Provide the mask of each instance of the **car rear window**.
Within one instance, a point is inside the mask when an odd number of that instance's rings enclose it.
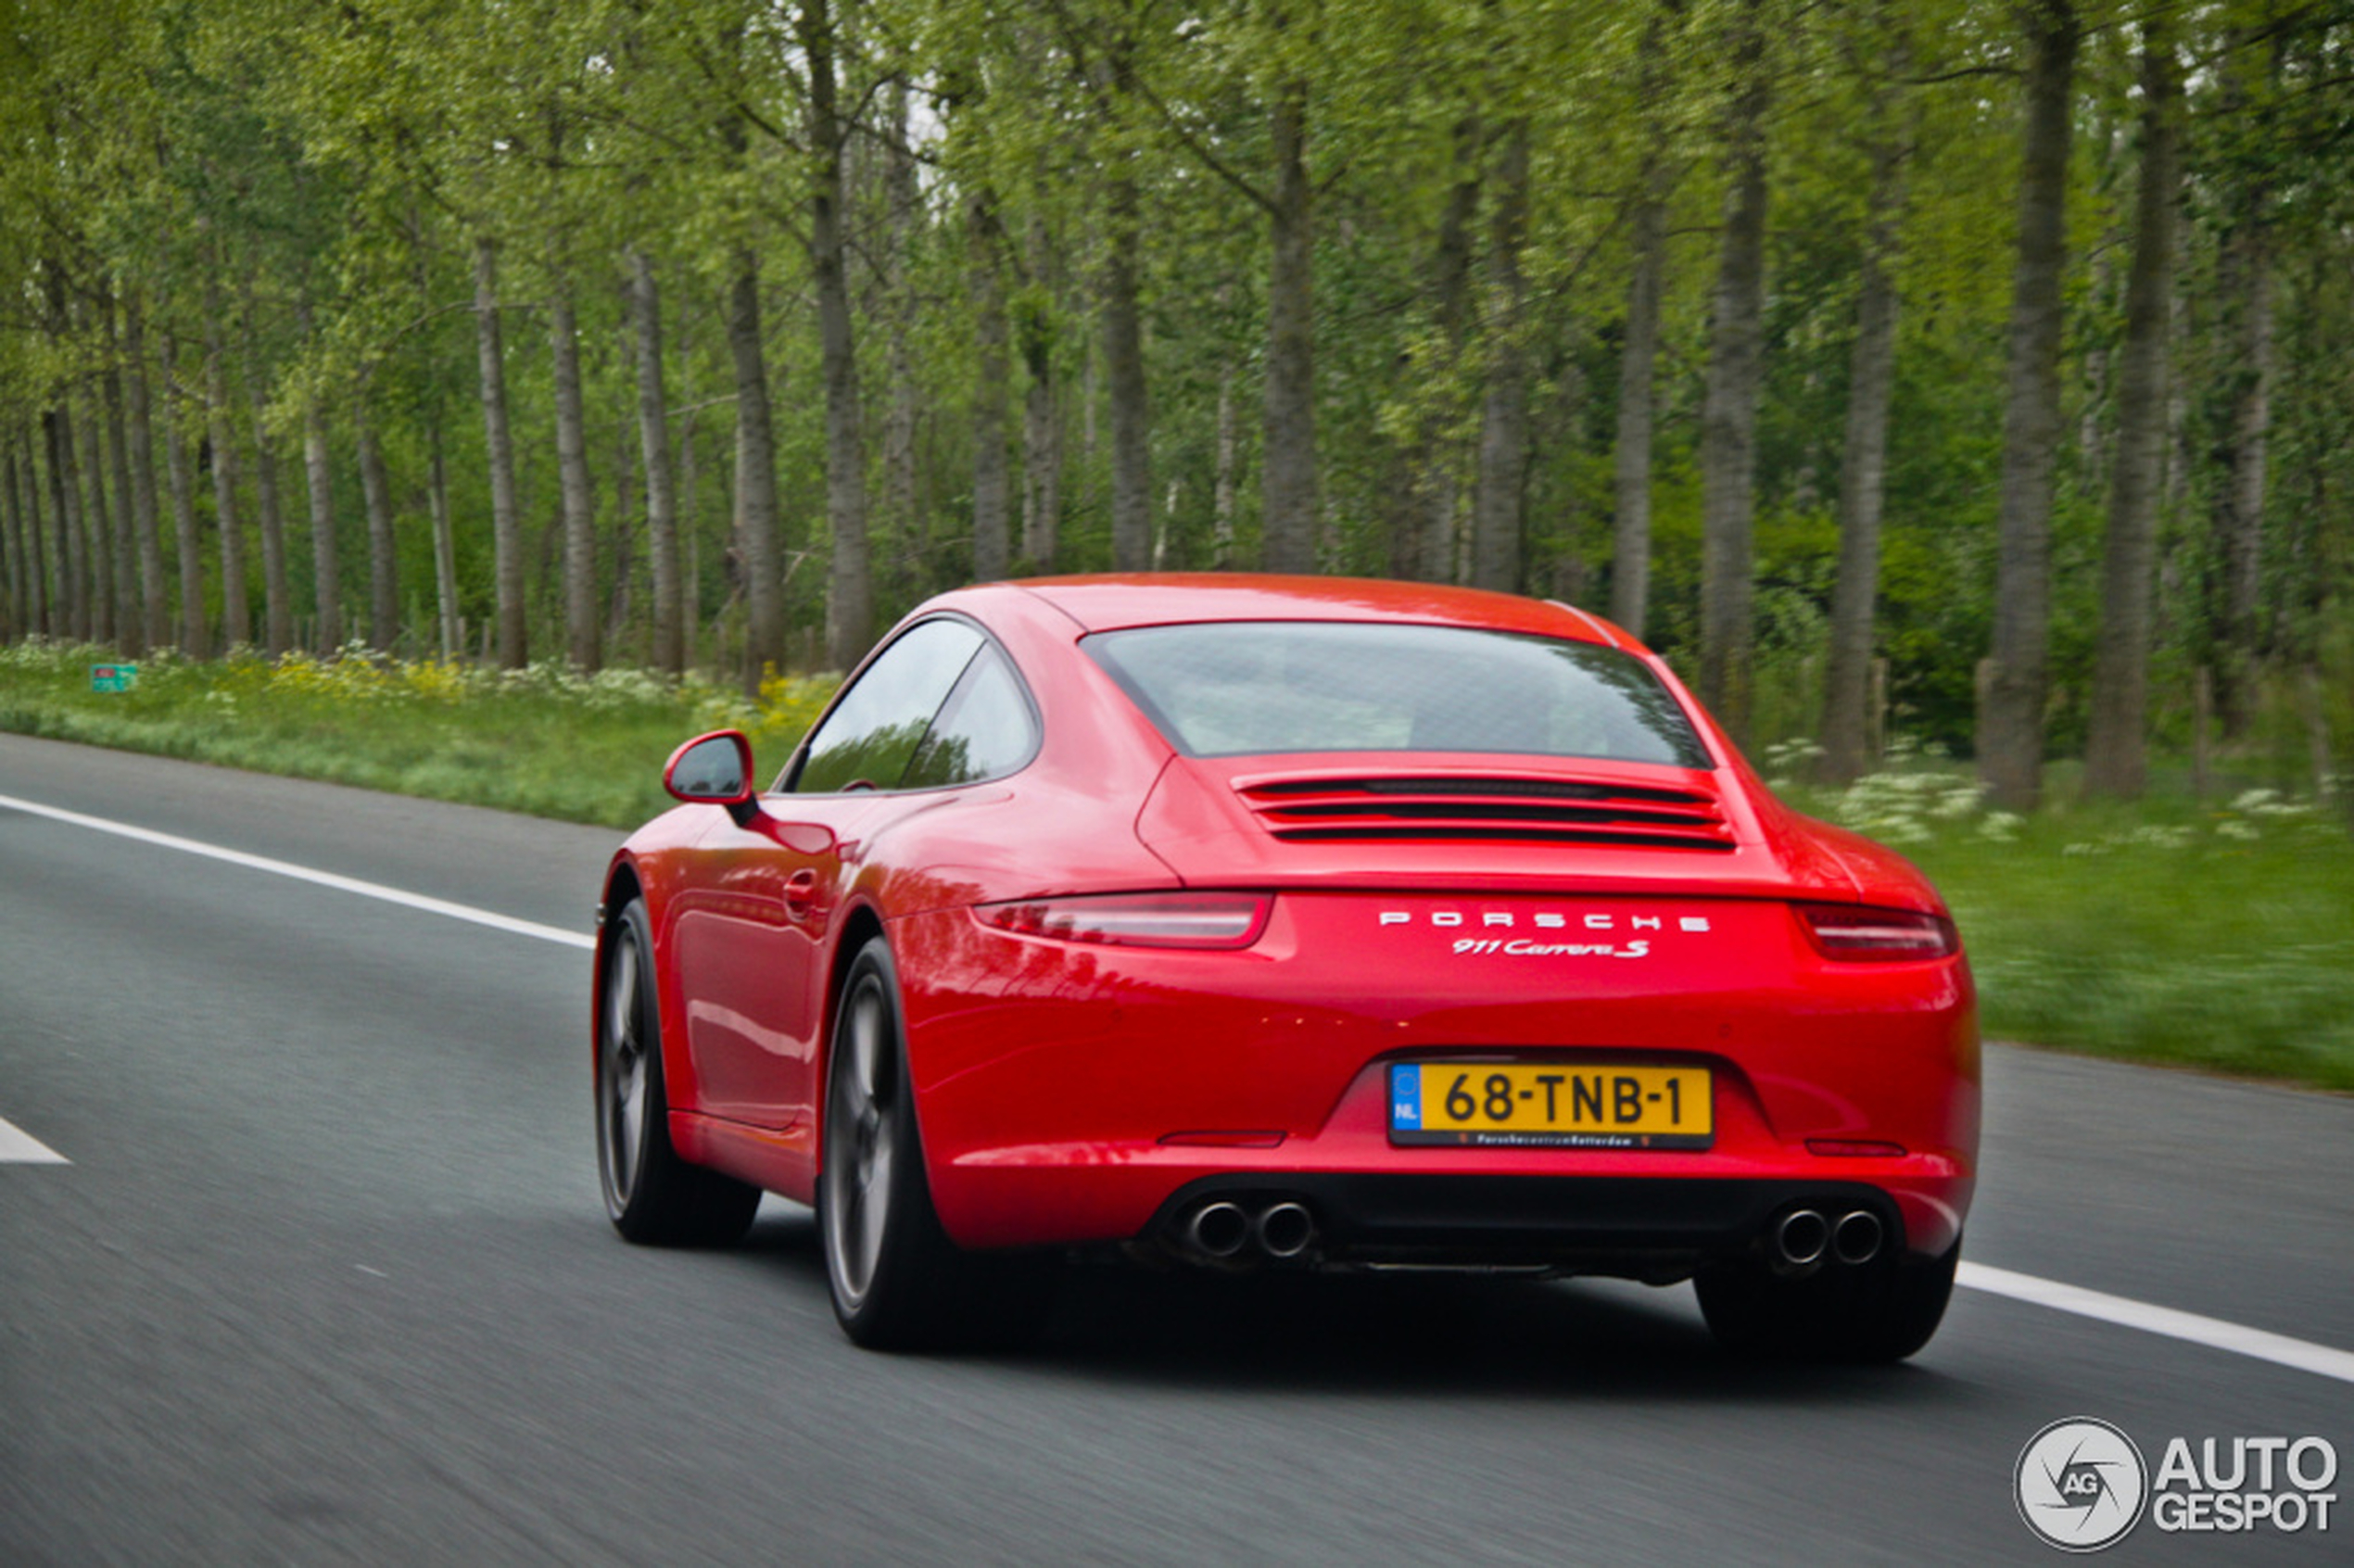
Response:
[[[1705,768],[1711,761],[1674,698],[1643,663],[1616,650],[1593,644],[1462,627],[1322,622],[1223,622],[1129,629],[1091,635],[1083,645],[1180,751],[1200,757],[1314,752],[1487,752],[1609,759]]]

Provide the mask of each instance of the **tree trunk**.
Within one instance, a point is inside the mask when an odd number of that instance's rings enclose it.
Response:
[[[739,247],[729,300],[728,333],[736,380],[735,500],[746,588],[748,620],[744,686],[748,695],[753,695],[767,668],[785,666],[783,586],[778,549],[774,446],[760,319],[758,261],[750,247]]]
[[[593,501],[586,455],[586,438],[576,316],[568,280],[560,276],[554,282],[549,307],[558,474],[563,531],[563,593],[567,659],[576,669],[593,672],[600,664]]]
[[[1738,745],[1749,741],[1752,690],[1755,433],[1761,382],[1766,198],[1765,120],[1770,92],[1760,0],[1744,0],[1731,48],[1736,86],[1726,155],[1728,183],[1698,457],[1703,495],[1699,694]]]
[[[204,659],[209,653],[199,532],[194,503],[194,477],[186,445],[182,397],[177,381],[178,345],[175,335],[167,331],[162,340],[161,360],[164,386],[164,424],[167,467],[180,581],[181,609],[179,640],[181,651],[192,659]]]
[[[370,565],[369,644],[378,655],[389,656],[395,650],[401,630],[398,577],[397,545],[388,484],[373,424],[363,406],[357,412],[357,451],[367,525]]]
[[[26,526],[25,542],[30,623],[46,636],[55,637],[62,634],[62,607],[52,586],[51,554],[43,508],[41,476],[32,425],[28,424],[19,432],[19,449]]]
[[[2135,239],[2127,288],[2125,328],[2118,380],[2118,421],[2103,576],[2103,613],[2093,683],[2085,783],[2087,792],[2133,798],[2145,787],[2147,697],[2158,507],[2165,451],[2169,331],[2173,286],[2174,209],[2179,182],[2176,107],[2180,75],[2169,12],[2154,8],[2143,19],[2141,145]]]
[[[155,474],[150,387],[147,372],[143,309],[136,293],[126,299],[124,326],[130,472],[144,640],[150,647],[163,646],[171,638]]]
[[[1525,286],[1522,267],[1529,199],[1529,127],[1525,118],[1507,128],[1499,158],[1491,237],[1494,306],[1473,525],[1472,585],[1507,592],[1519,589],[1522,566],[1523,502],[1527,464],[1528,436],[1526,354],[1522,339],[1525,327]]]
[[[1150,424],[1143,346],[1140,273],[1140,217],[1135,179],[1124,171],[1112,178],[1107,190],[1103,312],[1105,368],[1110,407],[1112,556],[1116,571],[1143,570],[1150,555],[1151,517]]]
[[[1215,431],[1215,467],[1213,478],[1213,520],[1212,565],[1221,571],[1232,565],[1238,497],[1237,474],[1238,418],[1235,393],[1237,368],[1231,355],[1221,365]]]
[[[114,575],[110,588],[118,643],[133,659],[145,651],[147,642],[141,589],[128,430],[121,369],[121,345],[111,292],[100,303],[108,357],[101,386],[106,416],[107,447],[112,485]]]
[[[631,283],[630,298],[636,335],[639,423],[650,540],[652,606],[652,665],[674,677],[685,669],[685,609],[680,573],[677,503],[674,490],[664,375],[659,292],[651,259],[642,249],[630,248]]]
[[[113,519],[106,480],[108,463],[101,398],[96,387],[88,388],[86,404],[81,427],[85,448],[84,464],[88,487],[88,504],[84,513],[86,535],[85,558],[90,567],[91,634],[95,641],[111,646],[116,640],[115,609],[117,604]]]
[[[2259,650],[2259,606],[2271,399],[2274,374],[2274,316],[2269,183],[2257,174],[2241,173],[2227,196],[2228,226],[2222,240],[2217,281],[2224,356],[2214,396],[2219,411],[2212,457],[2219,474],[2210,503],[2210,538],[2219,579],[2209,592],[2209,636],[2216,652],[2218,715],[2226,740],[2243,738],[2253,719]],[[2235,61],[2226,83],[2225,108],[2246,113],[2248,92],[2242,73],[2260,68]],[[2268,50],[2270,46],[2241,37],[2242,51]]]
[[[1846,784],[1865,773],[1872,763],[1871,675],[1890,412],[1892,401],[1899,300],[1893,277],[1903,210],[1906,132],[1896,123],[1895,83],[1909,68],[1909,53],[1901,42],[1891,47],[1885,74],[1873,92],[1870,188],[1840,481],[1840,552],[1831,606],[1819,777],[1828,783]],[[1881,12],[1885,19],[1899,26],[1892,5]]]
[[[463,639],[455,575],[454,552],[441,422],[442,404],[439,386],[429,378],[421,411],[429,443],[428,496],[435,564],[439,657],[447,663],[463,655]],[[407,230],[417,297],[421,303],[432,298],[422,219],[413,205],[408,214]],[[432,363],[432,348],[428,344],[419,351],[428,372]]]
[[[304,393],[304,465],[311,529],[316,651],[323,657],[333,657],[343,645],[339,547],[330,465],[329,436],[323,405],[314,390]],[[316,341],[308,300],[297,303],[298,324],[305,341]]]
[[[255,344],[249,295],[243,319],[245,381],[253,421],[256,492],[264,586],[264,646],[272,659],[285,652],[296,644],[286,545],[279,491],[276,448],[267,422],[268,399],[261,361]]]
[[[1052,572],[1057,549],[1063,444],[1063,425],[1058,382],[1044,332],[1025,331],[1024,353],[1031,373],[1025,398],[1022,550],[1026,570],[1036,573]]]
[[[874,636],[871,562],[867,520],[863,433],[843,233],[843,152],[848,132],[836,102],[836,37],[829,0],[803,0],[797,22],[808,69],[808,140],[814,155],[810,218],[813,282],[816,297],[826,409],[828,511],[832,537],[830,581],[826,620],[829,662],[836,668],[848,669],[867,651]]]
[[[697,663],[704,601],[701,546],[703,537],[699,506],[699,451],[700,416],[694,410],[697,400],[693,380],[694,358],[688,348],[693,338],[689,309],[692,295],[682,297],[678,316],[678,340],[681,346],[679,376],[681,404],[688,411],[677,437],[676,516],[680,542],[682,617],[681,642],[684,666]]]
[[[617,657],[627,645],[633,618],[637,574],[637,505],[639,496],[634,444],[626,425],[616,424],[614,456],[615,525],[613,535],[613,584],[603,642],[609,657]],[[624,356],[635,361],[634,342],[625,347]]]
[[[1028,378],[1025,398],[1022,554],[1031,572],[1051,572],[1057,545],[1063,449],[1062,389],[1056,361],[1057,314],[1061,290],[1055,244],[1041,215],[1033,212],[1028,234],[1029,268],[1035,303],[1021,312],[1019,331],[1021,351]]]
[[[527,628],[523,545],[517,505],[513,451],[510,431],[503,366],[503,337],[499,308],[494,241],[483,235],[474,241],[475,303],[480,392],[491,488],[497,629],[496,656],[500,668],[523,668],[527,660]]]
[[[973,420],[975,448],[973,487],[973,575],[978,582],[1005,577],[1010,563],[1011,539],[1006,428],[1008,403],[1008,326],[1002,270],[1002,236],[993,196],[984,189],[970,197],[968,224],[972,254],[969,277],[974,302],[977,369]]]
[[[1456,177],[1441,213],[1433,257],[1432,289],[1437,340],[1436,360],[1426,368],[1420,394],[1428,403],[1416,435],[1418,482],[1411,513],[1417,525],[1413,574],[1430,581],[1451,581],[1455,574],[1460,493],[1459,444],[1452,435],[1459,405],[1457,383],[1468,318],[1473,244],[1472,233],[1482,185],[1482,127],[1475,114],[1464,114],[1452,129]]]
[[[24,520],[20,498],[19,464],[14,442],[11,438],[6,444],[5,458],[5,495],[0,495],[0,504],[5,504],[5,537],[0,538],[0,567],[5,567],[6,625],[0,632],[9,643],[22,639],[30,630],[26,570]]]
[[[2051,600],[2051,524],[2056,453],[2060,425],[2058,360],[2063,318],[2061,286],[2066,259],[2065,212],[2072,127],[2072,78],[2081,29],[2071,0],[2031,0],[2025,12],[2028,36],[2025,132],[2019,209],[2018,250],[2011,308],[1991,670],[1979,719],[1979,771],[1994,804],[2010,811],[2031,811],[2040,799]]]
[[[443,436],[437,407],[429,405],[424,416],[428,444],[429,470],[428,501],[431,513],[441,659],[448,662],[462,657],[464,651],[460,602],[455,575],[453,533],[449,499]]]
[[[1681,0],[1663,0],[1652,12],[1639,48],[1639,93],[1645,107],[1645,149],[1632,219],[1626,312],[1622,340],[1614,461],[1614,533],[1610,617],[1639,639],[1645,633],[1651,563],[1651,492],[1655,398],[1655,369],[1666,259],[1666,219],[1675,177],[1672,131],[1662,110],[1669,66],[1666,30]]]
[[[1262,467],[1262,558],[1271,572],[1311,572],[1317,565],[1318,492],[1314,409],[1311,186],[1306,169],[1307,95],[1305,83],[1294,78],[1278,85],[1271,119],[1275,180],[1272,204],[1272,258],[1266,355]]]
[[[92,635],[87,584],[82,557],[79,468],[76,462],[70,410],[63,399],[44,416],[48,446],[53,525],[56,531],[52,552],[52,599],[64,609],[57,618],[67,636],[77,641],[87,641]]]
[[[888,244],[885,278],[887,335],[886,371],[889,391],[883,427],[881,463],[883,525],[887,537],[894,541],[899,564],[891,575],[893,581],[905,581],[908,566],[921,562],[923,525],[918,512],[918,429],[919,392],[913,339],[918,306],[912,285],[912,258],[921,209],[917,160],[909,152],[909,99],[905,81],[894,81],[890,93],[892,122],[895,134],[886,152],[884,181],[888,209]]]

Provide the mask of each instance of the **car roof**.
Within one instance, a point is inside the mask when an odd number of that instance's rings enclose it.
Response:
[[[1008,585],[1042,599],[1090,632],[1151,626],[1226,621],[1386,621],[1477,627],[1632,648],[1634,641],[1607,622],[1565,605],[1486,590],[1416,582],[1321,576],[1208,573],[1083,575],[1027,579]]]

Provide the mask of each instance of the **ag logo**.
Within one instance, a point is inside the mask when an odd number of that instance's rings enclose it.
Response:
[[[2090,1552],[2107,1548],[2125,1536],[2141,1519],[2147,1495],[2147,1471],[2141,1452],[2124,1432],[2107,1423],[2088,1417],[2057,1421],[2041,1429],[2020,1452],[2014,1476],[2015,1499],[2021,1518],[2037,1536],[2055,1548],[2072,1552]]]

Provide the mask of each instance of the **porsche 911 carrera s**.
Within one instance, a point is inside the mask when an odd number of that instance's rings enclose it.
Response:
[[[766,790],[739,731],[689,740],[664,775],[678,802],[617,852],[600,904],[593,1063],[600,1169],[612,1220],[633,1242],[723,1246],[745,1233],[763,1191],[814,1206],[837,1318],[858,1344],[915,1348],[1016,1333],[1044,1310],[1057,1266],[1091,1253],[1217,1270],[1505,1271],[1695,1283],[1710,1328],[1726,1345],[1772,1354],[1879,1361],[1910,1356],[1933,1334],[1951,1292],[1978,1155],[1979,1050],[1973,987],[1951,916],[1928,880],[1893,853],[1780,804],[1663,662],[1610,624],[1563,604],[1429,585],[1315,578],[1135,575],[986,584],[918,607],[867,656]]]

